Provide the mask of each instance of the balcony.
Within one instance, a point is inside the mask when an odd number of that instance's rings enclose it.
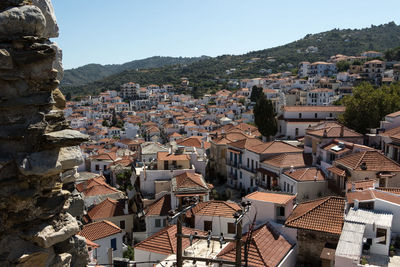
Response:
[[[241,168],[242,166],[242,164],[236,161],[232,161],[228,160],[226,162],[227,165],[235,168]]]

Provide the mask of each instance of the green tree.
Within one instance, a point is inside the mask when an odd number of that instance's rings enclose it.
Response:
[[[112,117],[111,124],[112,126],[116,126],[118,122],[118,121],[115,109],[114,109],[112,113]]]
[[[270,137],[276,135],[277,131],[277,121],[275,115],[273,103],[269,100],[268,100],[264,94],[262,94],[261,98],[258,99],[253,111],[255,120],[254,120],[257,127],[260,133],[267,138],[268,142],[270,139]]]
[[[261,87],[257,87],[255,84],[252,88],[251,95],[250,94],[250,99],[252,102],[256,102],[262,97],[263,93],[263,89]]]
[[[355,88],[352,96],[344,97],[343,103],[346,107],[346,112],[339,118],[346,126],[358,132],[363,134],[367,133],[370,128],[377,128],[385,115],[400,110],[400,84],[393,84],[389,86],[384,86],[377,88],[368,83],[363,83]]]
[[[349,69],[351,64],[350,63],[350,62],[343,60],[338,62],[337,62],[336,66],[338,70],[338,72],[345,72]]]
[[[66,95],[66,100],[69,101],[70,101],[72,97],[70,92],[67,92]]]

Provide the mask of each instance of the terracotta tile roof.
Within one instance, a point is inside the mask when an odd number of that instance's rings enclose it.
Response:
[[[325,179],[324,173],[319,169],[318,169],[314,167],[310,168],[305,168],[297,169],[292,172],[287,170],[284,174],[295,180],[300,181],[313,181],[315,180],[320,181],[324,181]]]
[[[306,132],[307,135],[311,135],[320,137],[333,138],[343,138],[358,137],[362,139],[363,135],[352,130],[336,122],[328,121],[330,122],[324,122],[315,126],[313,126],[309,129]]]
[[[224,201],[210,200],[212,201],[202,202],[198,203],[192,210],[187,212],[187,215],[190,216],[193,214],[196,215],[205,216],[203,215],[210,216],[214,216],[230,218],[234,218],[233,214],[237,211],[241,210],[241,207],[236,203],[228,201]]]
[[[285,106],[283,111],[292,112],[331,112],[329,111],[336,112],[343,112],[345,111],[345,107],[343,106]]]
[[[77,190],[82,193],[86,196],[104,195],[117,193],[122,192],[112,187],[105,182],[104,177],[99,176],[101,177],[96,177],[85,181],[85,182],[78,184],[76,187]]]
[[[98,204],[92,207],[87,213],[89,217],[92,221],[102,219],[104,219],[116,216],[121,216],[125,215],[124,210],[125,206],[125,202],[129,200],[124,199],[116,200],[110,198],[106,198],[105,200]],[[133,214],[133,212],[129,207],[128,210],[128,214]]]
[[[297,167],[304,167],[307,165],[306,164],[303,153],[281,153],[283,154],[276,155],[269,158],[263,161],[262,163],[276,167],[283,168],[288,168],[292,166],[296,168]]]
[[[271,225],[268,223],[261,226],[253,232],[248,254],[248,262],[249,266],[278,266],[280,263],[293,247],[293,245]],[[235,243],[231,241],[216,257],[227,260],[235,261],[236,254]],[[248,233],[246,233],[242,239],[242,261],[245,261],[244,248]]]
[[[101,246],[93,242],[88,239],[84,239],[86,240],[86,244],[88,247],[97,248]]]
[[[117,157],[115,153],[103,153],[101,154],[92,156],[91,159],[98,160],[109,160],[114,161],[118,158]]]
[[[177,229],[176,225],[170,225],[149,237],[143,241],[135,245],[134,248],[137,249],[148,251],[165,255],[176,254],[176,245],[177,241],[176,237]],[[182,233],[188,235],[192,233],[196,232],[200,235],[205,235],[206,233],[200,230],[188,228],[186,227],[182,227]],[[190,242],[188,238],[182,238],[182,244],[183,250],[190,246]]]
[[[161,161],[173,161],[173,160],[177,161],[181,161],[190,160],[190,156],[186,154],[171,154],[168,152],[164,152],[161,151],[157,152],[157,159]]]
[[[369,201],[377,199],[381,199],[390,202],[400,205],[400,195],[389,192],[373,189],[368,189],[361,191],[347,192],[346,195],[347,202],[351,204],[355,202],[353,201],[356,199],[361,202],[364,201]]]
[[[240,140],[230,143],[229,146],[240,149],[247,149],[253,146],[259,146],[263,144],[263,143],[260,139],[256,138],[247,138]]]
[[[400,188],[396,187],[377,187],[376,189],[378,190],[387,192],[400,195]]]
[[[263,143],[260,145],[252,146],[247,149],[249,150],[257,153],[268,154],[273,154],[288,153],[303,152],[303,149],[292,145],[282,141],[281,141],[276,140],[271,142]]]
[[[379,135],[384,136],[392,136],[400,134],[400,126],[393,128],[389,130],[386,130],[386,131],[379,134]]]
[[[327,197],[302,203],[295,208],[292,213],[287,219],[285,223],[286,226],[301,229],[311,230],[330,233],[340,235],[344,221],[344,214],[345,202],[344,198],[331,196],[332,197]]]
[[[204,137],[197,136],[193,136],[184,139],[178,140],[176,141],[179,146],[193,147],[200,148],[202,147],[202,143],[204,147],[206,149],[208,149],[210,147],[210,143],[206,141],[200,140]]]
[[[296,196],[294,195],[275,193],[263,192],[255,191],[245,196],[244,198],[249,199],[274,203],[284,205],[294,200]]]
[[[339,176],[346,176],[346,171],[334,166],[332,167],[327,168],[328,171]]]
[[[109,221],[105,220],[102,221],[96,222],[84,225],[82,229],[82,230],[77,234],[82,236],[91,241],[93,241],[122,232],[122,230],[117,226]]]
[[[146,216],[151,215],[164,216],[168,216],[168,213],[171,209],[171,196],[168,194],[165,195],[157,200],[146,208],[145,210],[145,214]]]
[[[394,161],[377,151],[365,151],[345,156],[335,161],[336,164],[342,165],[353,170],[363,170],[362,167],[364,163],[367,171],[375,171],[400,172],[400,165]]]
[[[374,184],[377,182],[374,180],[360,180],[362,181],[347,182],[346,185],[346,191],[351,191],[354,183],[355,189],[356,190],[362,190],[372,188],[374,188]]]
[[[209,188],[207,184],[204,180],[201,174],[198,174],[187,171],[183,173],[172,178],[172,190],[173,192],[184,191],[194,191],[198,190],[202,191],[209,190]]]

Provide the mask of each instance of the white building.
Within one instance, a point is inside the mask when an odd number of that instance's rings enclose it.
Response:
[[[334,93],[332,89],[324,88],[317,88],[307,92],[307,105],[312,106],[323,106],[330,105],[333,100]]]
[[[96,222],[84,225],[82,229],[78,234],[95,243],[99,245],[99,247],[95,249],[94,254],[97,261],[101,265],[109,263],[108,249],[112,248],[113,252],[113,257],[123,257],[123,232],[118,226],[108,221],[104,220],[102,221]]]

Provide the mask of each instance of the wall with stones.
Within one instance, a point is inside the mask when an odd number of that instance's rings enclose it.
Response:
[[[57,45],[48,39],[58,37],[58,27],[50,0],[0,0],[0,7],[0,266],[86,266],[88,256],[84,238],[75,235],[80,229],[80,223],[67,212],[71,203],[80,197],[70,193],[74,190],[74,181],[77,177],[77,167],[83,160],[78,144],[87,140],[86,136],[70,129],[63,116],[63,109],[65,105],[65,99],[58,87],[62,75],[61,52]],[[75,217],[80,213],[75,210]]]
[[[309,266],[321,266],[321,261],[320,256],[323,249],[327,243],[334,245],[337,245],[340,236],[331,234],[313,231],[298,229],[297,234],[298,249],[297,262],[300,263],[306,264]]]

